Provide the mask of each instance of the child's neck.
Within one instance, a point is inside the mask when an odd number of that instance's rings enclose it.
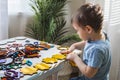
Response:
[[[105,36],[103,32],[98,32],[100,33],[96,33],[92,34],[90,40],[93,41],[101,40],[105,40]]]

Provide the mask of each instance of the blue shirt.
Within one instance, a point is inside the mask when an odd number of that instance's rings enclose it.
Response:
[[[84,50],[83,59],[84,63],[89,66],[94,68],[98,68],[98,71],[95,75],[95,76],[90,79],[84,76],[83,75],[84,79],[85,80],[109,80],[109,73],[111,62],[111,57],[110,44],[108,39],[106,35],[106,40],[104,41],[105,40],[92,41],[88,41],[85,46]]]

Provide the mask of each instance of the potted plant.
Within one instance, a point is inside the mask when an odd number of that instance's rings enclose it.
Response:
[[[31,6],[35,14],[34,21],[33,23],[28,25],[26,29],[26,35],[36,39],[39,40],[45,41],[48,42],[57,44],[61,44],[65,43],[70,40],[75,40],[80,41],[80,40],[77,35],[73,34],[74,35],[69,34],[71,35],[65,35],[71,30],[65,27],[66,23],[64,16],[66,15],[65,10],[65,8],[64,8],[68,1],[66,0],[31,0],[32,2]]]

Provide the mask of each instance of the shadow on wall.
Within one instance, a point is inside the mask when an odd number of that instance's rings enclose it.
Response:
[[[19,12],[18,14],[13,14],[9,15],[9,38],[19,36],[24,36],[25,34],[25,29],[27,24],[32,22],[33,18],[32,19],[33,15],[31,14],[32,15],[28,14]]]

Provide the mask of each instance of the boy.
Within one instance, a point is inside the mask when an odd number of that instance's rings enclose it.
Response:
[[[77,31],[77,33],[79,36],[83,41],[81,42],[75,43],[72,45],[71,46],[67,52],[69,52],[69,53],[66,58],[69,60],[73,61],[77,66],[81,72],[82,72],[83,76],[70,79],[71,80],[109,80],[109,72],[111,63],[111,59],[110,44],[107,35],[102,31],[103,17],[102,11],[99,5],[95,5],[90,3],[86,4],[85,4],[80,7],[75,15],[73,16],[72,21],[73,28]],[[75,49],[83,49],[83,60],[76,54],[75,54],[71,52]],[[63,53],[67,51],[64,51],[60,53]]]

